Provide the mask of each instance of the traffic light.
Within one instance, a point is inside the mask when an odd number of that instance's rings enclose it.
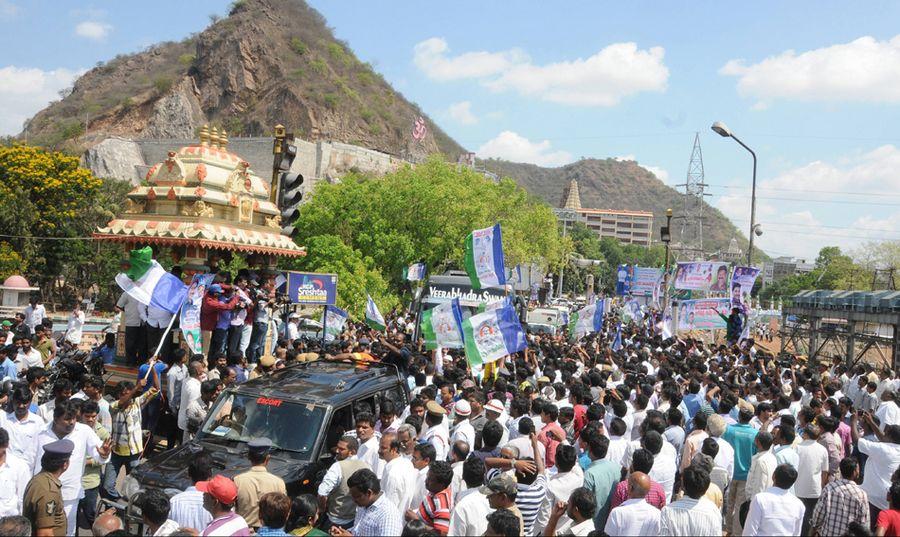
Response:
[[[293,223],[296,219],[299,213],[299,205],[302,199],[302,185],[304,178],[301,174],[290,172],[281,172],[279,178],[279,184],[280,188],[278,206],[280,211],[282,226],[282,234],[288,236],[292,236],[294,232],[294,228]]]

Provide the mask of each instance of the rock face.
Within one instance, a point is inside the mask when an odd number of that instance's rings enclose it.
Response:
[[[82,165],[91,171],[95,176],[103,178],[113,178],[131,181],[135,185],[139,184],[141,180],[138,167],[145,165],[142,153],[138,145],[132,140],[119,137],[111,137],[104,140],[85,151],[82,156]]]
[[[415,160],[440,151],[453,161],[464,150],[393,88],[368,64],[359,61],[349,48],[334,37],[321,15],[300,0],[242,0],[234,3],[230,15],[184,41],[157,44],[138,54],[118,57],[89,71],[77,80],[70,95],[35,115],[29,126],[29,138],[44,145],[81,149],[112,134],[132,138],[195,138],[198,126],[206,123],[227,131],[230,136],[271,136],[275,124],[282,124],[299,137],[312,141],[325,140],[365,147],[402,158]],[[83,110],[92,110],[89,138],[81,135],[77,124],[70,118],[83,116]],[[427,133],[417,139],[413,137],[413,127],[419,116],[424,119]]]
[[[172,92],[157,101],[147,127],[142,132],[143,136],[149,138],[194,138],[199,129],[206,121],[197,96],[198,91],[192,78],[186,76],[179,85],[174,88]]]

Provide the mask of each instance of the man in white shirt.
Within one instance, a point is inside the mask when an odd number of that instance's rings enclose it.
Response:
[[[743,536],[790,536],[803,535],[802,530],[804,514],[806,509],[801,501],[788,491],[797,479],[797,471],[791,466],[787,464],[777,466],[772,477],[775,485],[753,496],[750,505],[743,531]]]
[[[582,487],[574,490],[566,502],[559,502],[555,504],[543,535],[557,535],[585,537],[595,531],[594,518],[598,507],[593,492],[586,488]],[[562,526],[559,522],[565,516],[571,521],[568,526]]]
[[[192,484],[184,491],[173,496],[170,500],[170,507],[169,518],[177,522],[180,527],[197,528],[205,528],[213,519],[211,514],[203,506],[203,492],[196,489],[196,483],[209,480],[212,475],[212,460],[208,454],[201,454],[192,458],[187,472]]]
[[[187,367],[185,363],[188,355],[180,349],[173,353],[174,358],[172,364],[166,372],[166,384],[168,403],[170,409],[173,415],[178,416],[181,402],[181,393],[183,382],[187,376]]]
[[[22,506],[25,490],[32,476],[27,463],[9,451],[9,435],[5,429],[0,429],[0,517],[22,515]]]
[[[471,406],[467,400],[461,399],[455,403],[453,410],[455,415],[453,428],[450,431],[450,443],[452,444],[458,441],[465,441],[469,447],[474,447],[475,443],[475,430],[469,419],[471,412]]]
[[[449,448],[449,440],[446,427],[445,429],[443,422],[446,412],[444,408],[434,400],[426,402],[425,424],[429,427],[424,432],[422,436],[422,442],[428,443],[434,446],[436,454],[435,461],[446,461]]]
[[[29,337],[22,336],[15,342],[19,347],[19,352],[15,360],[19,373],[26,371],[32,367],[43,367],[43,362],[40,352],[33,348]]]
[[[559,502],[566,502],[574,490],[583,486],[584,478],[583,470],[577,463],[577,455],[576,448],[571,445],[561,444],[557,446],[555,473],[553,473],[554,467],[549,470],[550,477],[547,484],[548,492],[547,513],[539,514],[539,520],[543,520],[549,517],[549,510]],[[567,528],[572,522],[567,514],[563,514],[558,523],[558,528]]]
[[[8,451],[25,462],[30,473],[33,473],[33,466],[37,435],[47,425],[40,417],[29,410],[32,400],[32,392],[26,387],[21,387],[14,390],[11,396],[13,412],[3,415],[2,426],[9,434],[9,444]]]
[[[68,468],[60,477],[63,505],[68,525],[66,535],[75,535],[78,502],[84,495],[82,480],[86,458],[90,457],[102,464],[109,462],[111,441],[101,442],[96,433],[87,425],[77,422],[77,413],[74,402],[64,401],[56,404],[53,421],[38,433],[36,440],[37,447],[32,464],[35,475],[41,471],[41,459],[44,453],[44,446],[57,440],[66,439],[72,441],[74,445]]]
[[[794,485],[795,494],[803,503],[808,514],[804,516],[803,525],[803,535],[807,535],[809,520],[823,489],[828,480],[829,471],[828,450],[817,441],[821,433],[821,428],[813,424],[807,424],[804,428],[802,440],[796,447],[798,458],[798,476]]]
[[[876,425],[870,414],[864,414],[867,428],[873,432],[879,441],[859,437],[859,426],[857,414],[853,413],[850,426],[853,441],[856,441],[859,451],[868,456],[865,466],[865,473],[861,487],[867,494],[869,504],[881,510],[886,510],[890,508],[887,498],[892,476],[900,464],[900,427],[895,426],[889,427],[883,433]]]
[[[379,439],[375,432],[375,423],[376,421],[371,413],[365,412],[357,414],[355,425],[359,446],[356,458],[367,463],[380,479],[382,475],[383,465],[379,457]]]
[[[490,507],[487,495],[479,487],[474,489],[453,506],[450,519],[448,535],[460,536],[469,535],[475,536],[484,535],[488,527],[487,517],[495,511]],[[473,457],[467,460],[480,463],[479,459]]]
[[[382,490],[388,500],[403,513],[412,508],[411,502],[415,491],[418,473],[410,461],[402,456],[400,452],[400,444],[396,433],[388,432],[381,435],[378,453],[382,460],[382,476],[381,480]]]
[[[771,448],[773,441],[773,435],[767,432],[759,432],[754,440],[757,453],[751,457],[751,462],[745,487],[745,498],[752,499],[755,494],[760,493],[772,486],[773,480],[773,473],[778,465],[777,460]]]
[[[685,495],[682,499],[665,506],[661,512],[660,523],[660,535],[666,536],[683,535],[721,537],[722,533],[722,515],[720,509],[704,496],[710,484],[709,473],[693,465],[684,470],[682,476],[682,483]]]
[[[885,390],[881,395],[881,402],[874,414],[879,418],[880,422],[879,428],[884,432],[886,425],[900,425],[900,408],[895,401],[896,394],[891,390]]]
[[[126,363],[133,365],[137,365],[146,361],[146,337],[141,310],[145,307],[127,293],[122,293],[116,304],[116,309],[122,313],[125,330],[125,353]]]
[[[25,307],[23,311],[24,317],[24,323],[30,330],[33,334],[36,326],[41,324],[46,316],[46,310],[40,299],[37,295],[32,295],[29,301],[29,305]]]
[[[611,537],[624,536],[658,536],[660,531],[660,510],[646,502],[645,498],[650,489],[651,483],[650,477],[646,474],[641,472],[634,472],[628,476],[629,499],[610,511],[604,531]]]
[[[613,418],[609,427],[610,438],[609,445],[605,459],[614,462],[622,466],[626,465],[623,460],[628,449],[630,440],[625,436],[626,430],[626,423],[620,418]]]
[[[665,492],[667,502],[671,501],[674,487],[677,468],[676,456],[674,448],[664,440],[662,436],[657,431],[649,430],[644,433],[642,441],[642,447],[652,453],[654,457],[653,466],[649,473],[650,478],[654,481],[658,482],[663,488]],[[663,449],[664,446],[668,446],[668,449]]]
[[[192,437],[188,431],[187,422],[187,409],[194,401],[199,399],[201,394],[201,380],[205,373],[205,367],[204,360],[195,360],[188,364],[188,376],[182,383],[178,416],[177,421],[178,428],[183,431],[183,441],[186,442],[190,441]]]

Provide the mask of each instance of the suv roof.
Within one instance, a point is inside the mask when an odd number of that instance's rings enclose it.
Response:
[[[250,393],[285,399],[338,405],[354,399],[361,392],[375,391],[391,381],[401,382],[395,366],[381,363],[319,360],[319,361],[299,363],[243,383],[234,390],[239,393]]]

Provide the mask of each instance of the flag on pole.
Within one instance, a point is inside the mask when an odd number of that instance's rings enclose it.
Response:
[[[427,349],[431,350],[439,348],[463,348],[462,326],[462,315],[458,298],[454,298],[450,302],[442,303],[422,313],[421,325]]]
[[[415,263],[404,268],[403,278],[408,281],[419,281],[423,280],[425,275],[426,267],[425,263]]]
[[[367,293],[367,302],[365,314],[366,318],[366,323],[372,328],[376,330],[384,331],[386,327],[386,323],[376,304],[371,297]]]
[[[568,324],[569,328],[570,339],[577,340],[589,333],[600,331],[602,327],[605,300],[602,299],[577,311],[571,316]]]
[[[130,296],[142,304],[155,307],[166,311],[172,314],[178,313],[187,295],[188,286],[175,276],[165,270],[156,260],[152,259],[152,249],[147,247],[130,251],[129,263],[130,267],[126,272],[118,274],[115,279],[120,288]]]
[[[488,287],[499,287],[506,284],[506,277],[502,245],[501,227],[496,223],[493,227],[475,230],[466,238],[465,268],[471,280],[474,290]]]
[[[503,299],[499,300],[489,303],[480,303],[477,307],[477,313],[483,313],[489,311],[495,310],[499,308],[504,307],[511,304],[509,297],[504,297]]]
[[[622,324],[621,322],[617,325],[616,334],[614,340],[611,346],[611,350],[618,352],[622,347],[622,340],[621,336]]]
[[[508,355],[525,349],[527,345],[525,334],[513,308],[509,306],[500,308],[473,316],[461,322],[466,356],[470,365],[474,366],[491,363]]]
[[[343,331],[349,316],[346,311],[331,305],[326,305],[324,317],[324,338],[325,342],[333,342],[337,337]]]

